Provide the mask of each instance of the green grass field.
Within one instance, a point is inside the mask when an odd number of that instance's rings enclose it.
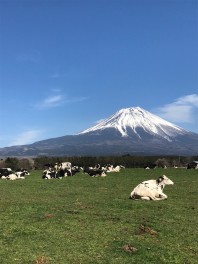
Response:
[[[72,177],[67,177],[62,179],[46,180],[41,179],[42,171],[32,171],[30,176],[23,180],[14,181],[0,180],[1,195],[0,200],[0,264],[65,264],[69,263],[76,264],[102,263],[107,264],[161,264],[165,263],[186,264],[198,263],[198,170],[174,169],[157,169],[153,170],[135,169],[125,169],[118,173],[110,173],[104,178],[93,178],[87,175],[80,173]],[[164,201],[135,201],[128,199],[131,191],[140,182],[147,179],[156,179],[165,173],[175,184],[164,188],[164,193],[168,195],[168,199]]]

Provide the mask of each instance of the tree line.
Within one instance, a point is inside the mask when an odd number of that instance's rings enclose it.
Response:
[[[40,156],[33,158],[23,158],[9,157],[0,160],[0,168],[8,167],[14,170],[20,168],[24,168],[30,170],[43,170],[46,164],[50,164],[60,163],[66,161],[70,161],[73,165],[77,165],[83,167],[90,166],[94,166],[98,164],[105,165],[109,164],[116,165],[122,165],[128,168],[142,168],[148,165],[154,164],[158,167],[186,167],[188,163],[189,163],[195,160],[198,160],[198,156],[187,157],[183,156],[134,156],[127,154],[129,155],[117,156],[100,156],[102,157],[87,156],[77,157],[79,156],[67,157],[68,156],[62,157],[58,157]]]

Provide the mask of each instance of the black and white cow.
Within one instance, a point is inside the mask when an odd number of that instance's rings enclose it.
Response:
[[[130,195],[129,199],[140,200],[162,200],[167,199],[167,195],[163,193],[163,188],[164,190],[165,185],[171,185],[175,184],[166,176],[164,175],[155,180],[150,180],[144,181],[134,188]]]
[[[42,178],[45,179],[50,179],[61,178],[60,175],[56,175],[58,174],[55,170],[47,169],[43,171],[43,173]]]
[[[0,177],[1,179],[14,180],[21,179],[25,179],[25,174],[22,173],[24,172],[15,172],[13,171],[9,168],[1,168],[0,171]]]
[[[158,166],[154,163],[150,163],[146,165],[145,164],[144,169],[154,169]]]
[[[1,176],[6,177],[14,172],[12,170],[11,168],[0,168],[0,178],[1,178],[3,177]]]
[[[73,166],[70,168],[59,169],[57,173],[62,177],[74,176],[75,175],[79,172],[80,172],[80,168],[77,166]]]
[[[188,163],[187,168],[188,169],[198,169],[198,161],[194,161],[190,163]]]
[[[13,176],[14,174],[16,178],[16,175],[15,175],[13,170],[10,168],[0,168],[0,178],[3,180],[7,179],[5,180],[11,179],[9,177],[11,174],[11,178],[15,177]]]
[[[80,168],[77,166],[72,166],[71,163],[67,162],[59,164],[57,162],[53,167],[49,167],[49,168],[43,171],[42,179],[51,179],[55,178],[62,179],[64,177],[70,176],[74,176],[76,173],[80,172]]]
[[[85,170],[84,168],[84,173],[87,173],[89,176],[96,177],[100,176],[103,177],[107,176],[106,171],[105,169],[100,169],[90,168],[86,168]]]
[[[30,172],[26,169],[22,168],[20,169],[16,169],[15,174],[19,177],[24,177],[30,175]]]
[[[122,166],[124,165],[107,165],[106,169],[107,167],[107,172],[120,172],[121,169],[126,167]]]

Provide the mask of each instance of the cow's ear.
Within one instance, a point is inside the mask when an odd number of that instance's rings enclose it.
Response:
[[[158,179],[159,184],[163,179],[163,177],[161,175]]]

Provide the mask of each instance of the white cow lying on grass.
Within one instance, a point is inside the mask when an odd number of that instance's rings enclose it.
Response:
[[[152,180],[144,181],[134,188],[134,189],[131,193],[129,198],[132,199],[137,200],[141,199],[142,200],[162,200],[167,199],[167,195],[163,193],[163,188],[164,190],[165,185],[172,185],[174,184],[167,176],[163,175],[156,180]]]

